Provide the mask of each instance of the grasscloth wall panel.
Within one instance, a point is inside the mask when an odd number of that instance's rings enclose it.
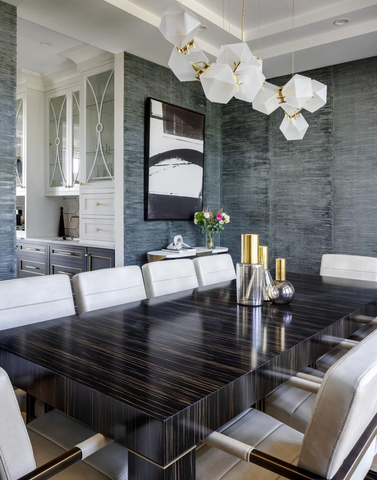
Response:
[[[145,107],[146,99],[150,97],[204,114],[205,114],[205,153],[204,204],[216,208],[220,206],[221,121],[220,106],[206,101],[199,82],[180,83],[169,69],[129,54],[125,52],[125,67],[124,144],[125,208],[124,227],[125,249],[125,264],[142,264],[146,262],[146,252],[164,247],[173,240],[174,235],[181,234],[186,242],[192,245],[204,245],[204,237],[193,223],[188,221],[144,221],[144,145]]]
[[[250,104],[233,99],[222,111],[222,179],[221,200],[226,212],[231,215],[231,224],[227,226],[221,235],[221,244],[229,247],[234,260],[240,261],[240,237],[242,233],[260,233],[261,244],[266,244],[270,238],[270,198],[270,165],[268,143],[269,138],[268,117],[253,110]]]
[[[335,225],[335,240],[334,249],[336,253],[369,255],[377,256],[377,190],[376,186],[377,174],[377,56],[365,60],[334,66],[334,140],[335,148],[334,171]]]
[[[16,203],[15,170],[16,148],[16,47],[17,21],[16,8],[0,0],[0,246],[1,250],[0,259],[0,280],[14,278],[16,274],[16,236],[15,213]]]
[[[235,260],[240,260],[239,233],[261,233],[261,242],[270,245],[270,267],[274,266],[273,259],[279,256],[287,258],[289,271],[318,273],[322,253],[337,253],[377,256],[377,190],[374,185],[377,174],[377,57],[303,73],[328,85],[328,104],[313,114],[303,111],[304,115],[310,126],[303,141],[287,142],[279,130],[283,116],[281,109],[267,117],[238,102],[233,102],[222,108],[222,139],[223,159],[221,195],[225,207],[232,217],[232,223],[222,237],[222,244],[229,246]],[[277,85],[284,85],[289,77],[270,80]],[[262,165],[256,160],[259,154],[263,157]]]
[[[328,85],[328,102],[323,108],[312,114],[303,110],[303,115],[309,124],[309,128],[303,140],[287,142],[279,129],[284,116],[280,108],[270,116],[270,165],[271,171],[270,204],[271,217],[270,236],[271,256],[287,258],[288,269],[292,271],[311,273],[318,273],[322,253],[331,252],[333,240],[333,210],[332,171],[334,151],[333,140],[333,125],[332,74],[331,69],[323,69],[312,72],[307,72],[306,75]],[[275,85],[283,85],[287,83],[290,76],[271,80]]]

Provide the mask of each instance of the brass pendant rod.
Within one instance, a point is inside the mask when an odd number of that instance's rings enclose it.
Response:
[[[295,66],[294,62],[295,50],[295,0],[292,0],[293,4],[292,2],[292,77],[294,76],[294,72]]]
[[[241,27],[241,41],[243,44],[244,40],[244,28],[245,10],[245,0],[243,0],[242,16]]]
[[[258,25],[258,48],[259,52],[258,53],[258,57],[261,58],[261,0],[259,0],[259,9],[258,18],[259,16]]]

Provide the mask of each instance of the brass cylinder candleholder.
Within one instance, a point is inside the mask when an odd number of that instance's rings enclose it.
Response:
[[[271,301],[268,295],[268,287],[271,283],[272,281],[272,277],[269,270],[268,263],[268,247],[266,246],[259,246],[259,263],[263,265],[263,299],[266,303]]]
[[[263,266],[259,262],[259,235],[255,234],[244,234],[241,238],[241,263],[237,263],[237,303],[239,304],[253,306],[260,306],[263,302]]]

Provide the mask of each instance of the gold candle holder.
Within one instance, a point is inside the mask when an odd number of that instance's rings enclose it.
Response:
[[[270,299],[268,295],[268,286],[271,284],[272,280],[271,274],[270,274],[268,266],[268,247],[266,246],[260,246],[259,249],[259,263],[262,264],[263,268],[263,299],[266,303],[270,301]]]
[[[259,262],[259,235],[255,234],[243,234],[241,238],[241,263],[237,263],[237,303],[239,304],[251,306],[260,306],[263,302],[263,267]]]
[[[281,258],[277,258],[276,261],[276,280],[283,281],[287,280],[286,279],[286,259]]]
[[[259,234],[243,234],[241,237],[241,263],[252,264],[259,264]]]

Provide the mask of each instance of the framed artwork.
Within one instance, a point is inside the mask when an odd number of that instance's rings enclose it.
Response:
[[[192,220],[195,212],[203,209],[204,140],[204,115],[150,98],[147,100],[146,119],[145,177],[145,220]]]

